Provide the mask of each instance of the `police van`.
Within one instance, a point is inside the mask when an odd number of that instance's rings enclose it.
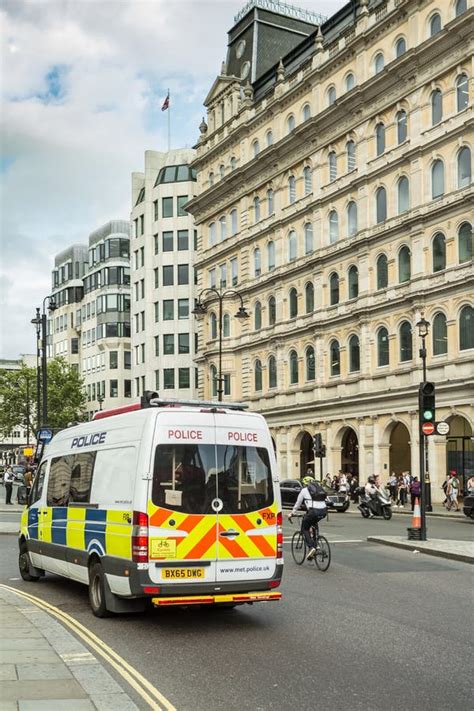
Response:
[[[23,580],[36,581],[48,571],[89,585],[90,606],[96,616],[143,609],[148,598],[156,605],[211,604],[225,606],[280,599],[279,586],[283,570],[281,505],[275,457],[271,437],[264,418],[238,404],[209,402],[160,400],[155,393],[148,393],[140,403],[97,413],[94,420],[62,430],[52,440],[39,467],[21,523],[19,542],[19,567]]]

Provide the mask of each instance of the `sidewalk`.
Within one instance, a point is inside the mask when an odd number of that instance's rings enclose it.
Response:
[[[111,711],[139,711],[137,707],[94,655],[57,621],[34,605],[6,590],[0,588],[0,626],[2,635],[0,645],[0,704],[2,711],[62,711],[66,707],[73,711]]]
[[[417,552],[439,557],[461,561],[467,563],[474,564],[474,543],[467,541],[458,541],[443,539],[430,539],[426,541],[408,541],[406,537],[398,536],[368,536],[367,541]]]

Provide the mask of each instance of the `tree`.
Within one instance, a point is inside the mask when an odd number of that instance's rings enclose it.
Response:
[[[8,370],[0,370],[0,434],[4,437],[11,436],[12,431],[19,428],[26,429],[28,423],[31,433],[35,434],[37,427],[36,398],[36,369],[24,365],[19,369],[14,371]],[[83,380],[78,371],[66,362],[64,358],[58,358],[51,359],[47,364],[48,384],[48,426],[52,428],[64,428],[72,421],[80,421],[85,419],[85,408],[86,398]]]

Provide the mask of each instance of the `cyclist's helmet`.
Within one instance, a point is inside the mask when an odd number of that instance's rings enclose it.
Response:
[[[314,481],[314,478],[310,476],[304,476],[302,480],[303,485],[306,486],[310,484],[310,483]]]
[[[368,479],[368,483],[375,484],[375,477],[373,476],[369,476]]]

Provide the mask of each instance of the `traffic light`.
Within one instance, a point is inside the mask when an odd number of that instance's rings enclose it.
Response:
[[[320,433],[316,433],[313,437],[313,449],[315,458],[319,457],[320,456],[320,452],[323,445],[322,442],[322,437]]]
[[[421,424],[428,423],[435,423],[435,383],[425,381],[419,385],[419,406],[420,420]]]

